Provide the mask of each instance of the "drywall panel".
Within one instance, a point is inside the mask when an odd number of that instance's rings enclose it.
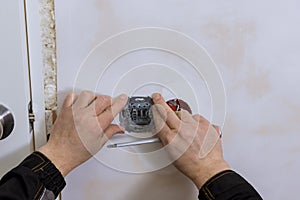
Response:
[[[58,85],[60,103],[68,91],[86,89],[115,96],[122,92],[130,94],[148,95],[159,90],[167,99],[176,96],[186,99],[191,105],[194,111],[200,113],[215,123],[222,125],[224,134],[223,140],[225,156],[232,168],[240,172],[255,186],[265,199],[296,199],[299,174],[299,121],[300,96],[296,91],[299,84],[300,29],[298,25],[300,18],[298,10],[299,2],[295,0],[281,1],[240,1],[236,0],[230,1],[159,1],[83,0],[56,1]],[[196,199],[197,192],[192,183],[171,165],[159,170],[162,158],[156,159],[143,157],[140,153],[148,153],[161,148],[158,144],[148,146],[111,150],[104,148],[92,159],[71,173],[67,178],[67,187],[62,195],[64,199]],[[199,54],[198,49],[206,49],[219,70],[220,74],[216,71],[204,50]],[[131,140],[129,136],[113,138],[113,142]],[[219,74],[224,81],[226,99],[219,80]],[[190,40],[198,43],[200,47],[195,49]],[[222,119],[226,102],[226,119]],[[200,67],[200,74],[195,71],[195,66]],[[162,31],[157,34],[153,29]]]
[[[5,139],[0,141],[0,161],[1,165],[0,170],[0,176],[15,166],[25,158],[29,154],[33,147],[31,143],[32,135],[29,130],[28,109],[28,104],[30,100],[28,67],[27,63],[28,61],[27,57],[26,44],[25,18],[24,11],[24,1],[20,0],[13,1],[9,0],[1,1],[0,12],[0,25],[1,29],[0,34],[0,56],[1,68],[0,89],[1,93],[0,98],[0,103],[11,109],[15,119],[15,127],[11,135]]]

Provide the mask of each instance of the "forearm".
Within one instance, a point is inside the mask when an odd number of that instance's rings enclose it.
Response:
[[[42,154],[38,152],[35,152],[29,156],[19,165],[15,168],[9,172],[1,179],[0,184],[0,199],[38,199],[43,195],[50,195],[54,199],[60,192],[64,188],[65,184],[64,179],[61,174],[51,162],[51,161]]]
[[[239,200],[260,200],[262,199],[256,190],[243,178],[232,170],[226,170],[224,171],[219,173],[214,176],[207,181],[200,189],[198,198],[201,200],[209,200],[213,199],[220,200],[232,200],[230,199]]]

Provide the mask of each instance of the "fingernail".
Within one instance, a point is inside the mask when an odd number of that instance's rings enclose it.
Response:
[[[157,101],[161,99],[161,95],[157,93],[153,94],[153,97],[152,97],[154,101]]]
[[[118,97],[122,100],[124,100],[128,99],[128,96],[126,94],[122,94]]]

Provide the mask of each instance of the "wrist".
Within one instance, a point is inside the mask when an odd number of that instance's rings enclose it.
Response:
[[[72,165],[72,161],[68,161],[68,158],[67,160],[65,155],[64,157],[64,153],[57,153],[52,150],[48,147],[47,143],[46,145],[42,146],[38,151],[45,155],[54,165],[60,172],[63,176],[64,177],[73,169]]]
[[[227,162],[223,159],[221,160],[216,160],[209,162],[206,164],[205,165],[201,164],[197,170],[197,171],[193,177],[192,176],[192,180],[199,190],[200,190],[205,183],[211,178],[215,175],[223,171],[231,169]]]

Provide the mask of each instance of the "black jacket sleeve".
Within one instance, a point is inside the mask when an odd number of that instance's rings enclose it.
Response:
[[[60,192],[66,185],[65,181],[63,177],[57,168],[51,162],[46,156],[39,152],[35,152],[30,155],[19,165],[4,175],[0,182],[0,199],[21,200],[29,199],[32,200],[40,199],[45,196],[56,198]]]
[[[246,180],[235,172],[231,170],[226,170],[216,175],[206,182],[200,190],[198,198],[200,199],[198,200],[262,200],[261,196],[258,193]]]
[[[46,156],[39,152],[34,152],[29,156],[18,166],[6,174],[0,181],[0,199],[20,200],[31,199],[35,200],[38,199],[55,199],[65,186],[66,184],[62,175]],[[198,196],[200,200],[243,200],[260,200],[262,199],[253,187],[244,179],[239,175],[233,171],[227,170],[216,175],[206,182],[202,188],[201,188]]]

